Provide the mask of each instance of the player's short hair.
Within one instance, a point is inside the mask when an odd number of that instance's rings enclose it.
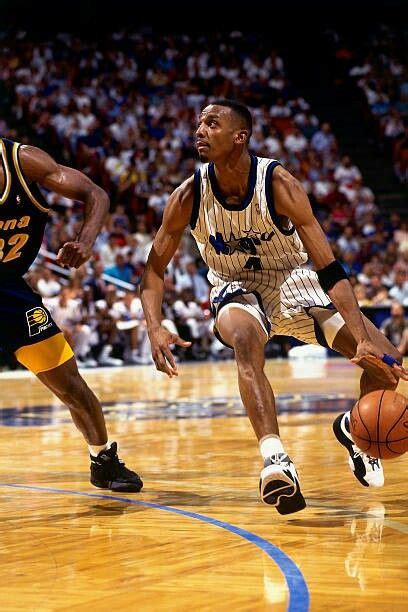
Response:
[[[224,106],[230,108],[242,119],[245,126],[249,133],[249,138],[252,133],[252,116],[247,106],[240,102],[233,100],[223,98],[219,98],[212,101],[211,102],[212,105]]]

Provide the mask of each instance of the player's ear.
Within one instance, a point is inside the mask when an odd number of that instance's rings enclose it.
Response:
[[[249,134],[248,130],[245,129],[239,130],[236,135],[236,144],[245,144],[247,143],[249,138]]]

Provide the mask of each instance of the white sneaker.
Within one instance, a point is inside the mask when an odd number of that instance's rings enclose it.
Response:
[[[115,358],[108,356],[105,357],[98,360],[99,365],[104,366],[122,366],[124,362],[120,359]]]
[[[297,473],[294,465],[286,453],[277,453],[266,459],[265,458],[264,467],[261,472],[259,485],[261,500],[266,504],[274,506],[280,514],[289,514],[303,509],[306,505],[305,501],[301,492]]]
[[[98,366],[98,362],[94,359],[91,357],[86,357],[82,359],[81,358],[80,364],[81,362],[82,367],[87,368],[91,368],[96,367]]]
[[[355,445],[350,433],[350,413],[343,413],[337,417],[333,423],[333,431],[337,439],[347,450],[349,454],[348,462],[351,470],[356,478],[363,486],[380,487],[384,486],[384,473],[380,459],[369,456],[362,451]]]
[[[123,366],[123,360],[111,357],[112,349],[112,345],[105,345],[102,350],[100,355],[98,359],[98,364],[102,366]]]

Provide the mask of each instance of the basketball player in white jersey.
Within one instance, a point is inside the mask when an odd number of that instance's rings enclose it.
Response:
[[[196,134],[196,145],[203,166],[171,194],[149,257],[142,284],[142,300],[156,368],[171,377],[177,375],[177,367],[169,346],[174,343],[183,346],[189,345],[160,325],[164,272],[188,223],[202,256],[209,268],[208,278],[212,286],[211,302],[215,320],[215,333],[227,345],[234,349],[241,397],[259,442],[264,464],[260,479],[260,493],[262,501],[275,507],[283,515],[305,508],[305,502],[301,492],[295,466],[285,452],[280,438],[272,389],[264,373],[264,344],[275,334],[289,335],[309,343],[319,343],[332,347],[362,367],[361,394],[377,389],[395,389],[399,378],[408,379],[408,374],[401,366],[401,356],[385,337],[360,312],[350,284],[341,266],[335,259],[326,238],[312,212],[307,196],[299,182],[275,160],[254,157],[247,150],[252,128],[251,114],[245,106],[230,100],[217,100],[202,110]],[[352,442],[349,432],[349,412],[336,418],[334,427],[336,436],[349,452],[349,463],[355,475],[364,486],[381,486],[384,478],[380,461],[364,455]],[[310,256],[318,273],[304,267]]]

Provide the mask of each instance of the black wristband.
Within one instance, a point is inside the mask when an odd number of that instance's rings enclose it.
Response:
[[[316,271],[318,276],[319,282],[322,288],[326,293],[333,288],[335,284],[341,280],[348,279],[347,275],[340,263],[336,260],[335,260],[325,267],[321,269]]]

